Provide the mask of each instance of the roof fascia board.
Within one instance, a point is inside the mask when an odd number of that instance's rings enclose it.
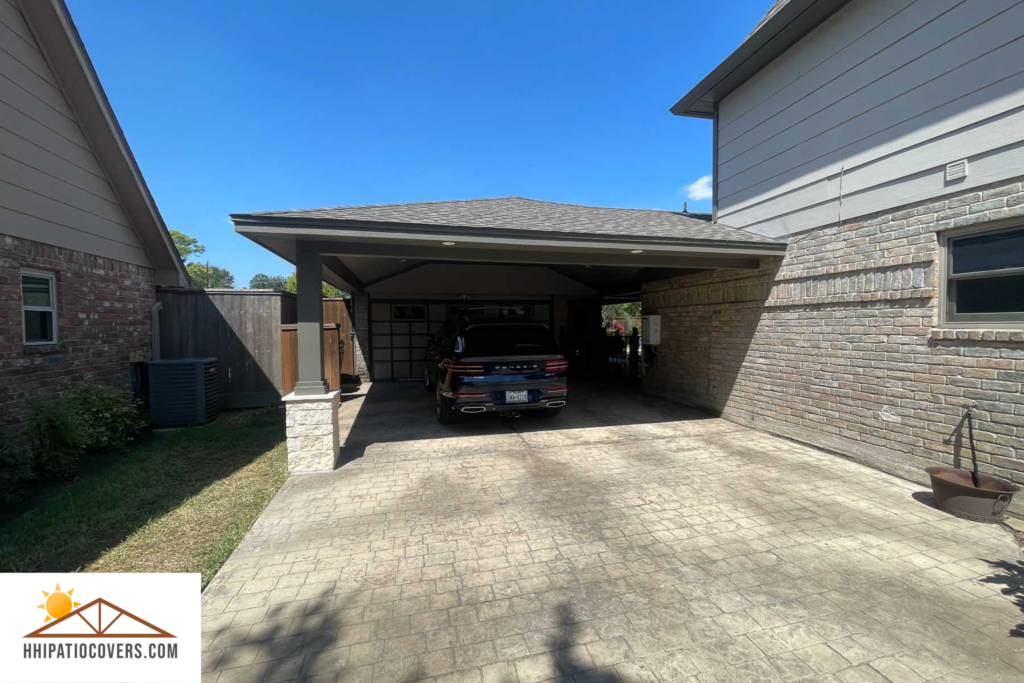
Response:
[[[851,0],[791,0],[669,109],[673,115],[709,119],[713,118],[712,104],[720,101],[790,48],[803,37]]]
[[[281,231],[273,228],[255,228],[238,232],[247,236],[281,237],[286,235],[303,242],[319,242],[320,253],[347,253],[339,249],[351,249],[358,246],[365,250],[358,252],[374,255],[387,255],[393,251],[408,255],[404,248],[415,249],[441,248],[453,251],[469,248],[514,251],[601,252],[623,254],[637,250],[667,254],[694,255],[734,255],[777,256],[785,252],[786,244],[742,243],[709,244],[704,242],[686,243],[660,242],[637,240],[626,242],[611,242],[592,240],[544,239],[516,239],[512,237],[470,237],[455,235],[424,235],[416,233],[380,234],[339,230],[308,230],[298,234],[290,230]],[[442,245],[446,241],[455,241],[455,245]]]
[[[582,249],[540,249],[526,244],[512,249],[505,245],[441,246],[437,245],[366,242],[314,241],[306,238],[308,246],[325,255],[344,255],[425,260],[466,261],[544,265],[552,264],[682,268],[702,268],[709,269],[726,267],[757,268],[760,261],[758,254],[739,252],[734,253],[712,250],[702,252],[684,251],[645,250],[644,254],[633,254],[617,245],[612,250]],[[248,238],[289,260],[281,242],[264,244],[259,235],[245,234]]]
[[[188,275],[109,102],[78,32],[63,0],[18,0],[18,5],[33,33],[95,153],[148,255],[157,269],[174,272],[179,284],[186,287],[190,282]]]
[[[653,248],[676,251],[699,252],[712,252],[733,251],[746,254],[777,255],[785,252],[786,244],[782,242],[754,242],[723,240],[703,240],[688,238],[666,238],[623,235],[622,236],[521,230],[498,230],[486,228],[466,228],[430,225],[369,223],[365,225],[338,221],[320,221],[314,224],[295,225],[274,223],[256,223],[235,219],[235,231],[241,234],[284,237],[299,240],[319,239],[362,242],[404,242],[411,243],[457,241],[473,244],[490,245],[526,246],[532,248],[622,249]],[[722,230],[734,230],[723,226]]]
[[[430,261],[449,263],[466,263],[522,265],[593,265],[632,266],[644,268],[658,268],[703,270],[727,267],[742,268],[758,268],[761,260],[755,256],[744,258],[740,255],[721,258],[695,257],[651,258],[643,259],[643,256],[630,256],[631,262],[625,262],[620,254],[573,254],[562,253],[543,256],[539,259],[535,255],[513,256],[508,252],[499,253],[495,256],[478,250],[473,253],[461,254],[455,253],[445,247],[443,255],[437,248],[428,254],[421,249],[403,256],[393,256],[397,258],[424,259]],[[257,235],[243,235],[247,238],[293,265],[295,261],[294,243],[275,240],[266,241]],[[340,243],[330,243],[330,252],[339,253],[343,259],[344,253],[338,250],[346,246]],[[389,256],[380,254],[359,254],[354,252],[350,255],[379,256]]]

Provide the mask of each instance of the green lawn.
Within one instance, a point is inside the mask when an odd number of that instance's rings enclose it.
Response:
[[[287,460],[284,439],[283,410],[269,409],[222,413],[211,425],[169,432],[139,445],[115,464],[74,483],[61,494],[42,503],[0,529],[0,571],[35,572],[201,572],[205,586],[248,531],[287,477]]]

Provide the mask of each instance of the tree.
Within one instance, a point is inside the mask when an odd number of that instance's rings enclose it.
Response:
[[[602,321],[605,325],[613,319],[618,319],[622,321],[627,328],[627,333],[631,332],[633,320],[641,315],[641,304],[637,302],[613,304],[602,306]]]
[[[249,289],[286,289],[287,279],[283,276],[276,275],[274,276],[258,273],[251,278],[249,285]]]
[[[186,268],[192,281],[193,286],[200,288],[234,288],[234,277],[228,270],[204,263],[194,262],[186,264]]]
[[[182,260],[187,262],[189,257],[205,253],[205,246],[198,243],[198,240],[176,230],[169,230],[170,234],[175,245]]]
[[[186,268],[193,286],[200,288],[234,288],[234,277],[228,270],[210,265],[209,263],[189,262],[190,257],[205,253],[205,246],[198,243],[198,240],[176,230],[169,230],[170,234],[181,258],[186,264]]]
[[[323,281],[322,286],[322,296],[325,298],[349,298],[349,294]]]
[[[339,289],[325,282],[322,282],[322,296],[325,298],[350,298],[350,294]],[[288,277],[284,287],[287,291],[295,293],[297,290],[297,272],[293,271]]]

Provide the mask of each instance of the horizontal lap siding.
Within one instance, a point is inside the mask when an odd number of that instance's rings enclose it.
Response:
[[[144,266],[152,265],[64,96],[57,80],[19,11],[5,0],[0,5],[0,217],[3,233],[31,239]]]
[[[1024,4],[1018,0],[861,0],[848,5],[719,104],[718,218],[725,223],[774,236],[787,234],[1020,175],[1020,148],[1024,135]],[[947,188],[943,174],[945,164],[965,157],[971,161],[971,171],[965,182]]]

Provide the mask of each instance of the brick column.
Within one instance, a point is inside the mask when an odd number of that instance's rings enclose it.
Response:
[[[354,349],[354,358],[355,374],[365,381],[371,381],[371,375],[368,363],[368,351],[370,347],[370,312],[368,295],[352,292],[354,318],[353,323],[353,328],[355,332]]]

